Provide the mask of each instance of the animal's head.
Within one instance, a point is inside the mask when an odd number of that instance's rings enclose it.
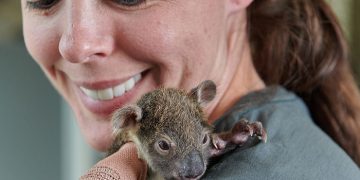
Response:
[[[137,105],[131,105],[123,108],[116,112],[113,126],[115,131],[130,129],[130,138],[134,141],[138,148],[140,156],[146,161],[153,170],[159,173],[166,179],[195,179],[201,177],[205,171],[208,157],[210,156],[211,136],[212,128],[207,123],[202,108],[215,97],[216,91],[216,85],[211,81],[205,81],[189,92],[186,92],[174,89],[159,89],[146,94],[138,101]]]

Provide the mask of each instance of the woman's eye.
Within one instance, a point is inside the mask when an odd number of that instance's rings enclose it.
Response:
[[[31,9],[45,10],[49,9],[55,5],[59,0],[38,0],[36,1],[27,1],[27,7],[29,7]]]
[[[123,6],[128,6],[128,7],[141,5],[141,4],[145,2],[147,0],[112,0],[118,4],[119,4]]]

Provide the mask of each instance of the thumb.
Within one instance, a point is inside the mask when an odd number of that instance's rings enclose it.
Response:
[[[146,179],[147,167],[145,162],[138,158],[137,151],[135,144],[130,142],[123,145],[117,152],[106,158],[100,161],[93,167],[83,176],[79,179],[83,180],[108,179],[122,179],[133,180],[142,179],[140,180]]]

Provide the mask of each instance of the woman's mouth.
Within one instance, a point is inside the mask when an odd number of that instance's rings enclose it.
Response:
[[[102,101],[111,100],[117,97],[121,96],[125,93],[133,89],[135,85],[141,78],[141,74],[137,74],[129,79],[125,82],[108,88],[95,90],[96,89],[89,89],[82,86],[80,86],[81,91],[87,96],[92,99],[95,100]]]
[[[139,73],[120,83],[117,81],[102,81],[88,84],[84,83],[77,86],[76,91],[81,101],[85,108],[96,115],[108,117],[110,115],[117,109],[123,106],[128,103],[132,103],[136,101],[137,96],[145,92],[147,88],[144,88],[148,85],[146,83],[142,83],[145,77],[145,73]]]

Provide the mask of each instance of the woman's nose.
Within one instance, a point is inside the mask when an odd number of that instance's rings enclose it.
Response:
[[[79,0],[81,1],[66,1],[70,3],[66,5],[66,19],[64,19],[64,29],[62,32],[59,44],[59,51],[63,58],[73,63],[81,63],[89,61],[95,59],[101,59],[105,58],[111,54],[114,48],[113,39],[110,32],[111,32],[110,27],[104,24],[107,21],[104,21],[102,15],[105,13],[99,13],[99,11],[96,7],[95,1]]]

